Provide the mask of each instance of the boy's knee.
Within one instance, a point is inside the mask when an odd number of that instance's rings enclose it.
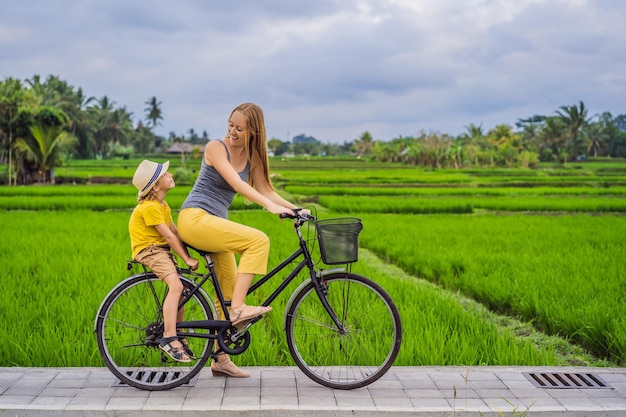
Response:
[[[182,294],[184,287],[182,282],[178,276],[179,275],[170,275],[166,281],[166,282],[168,286],[168,291],[171,293],[178,294]]]

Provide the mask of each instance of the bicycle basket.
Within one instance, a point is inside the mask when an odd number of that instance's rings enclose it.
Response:
[[[337,218],[317,221],[315,224],[320,247],[320,251],[323,262],[328,265],[352,263],[358,261],[358,235],[363,227],[360,219],[356,218]]]

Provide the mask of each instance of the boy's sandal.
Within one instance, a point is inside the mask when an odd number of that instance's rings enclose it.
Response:
[[[267,313],[273,309],[269,306],[248,306],[244,303],[240,308],[236,310],[232,308],[230,316],[232,324],[238,329],[244,326],[250,321],[255,318],[262,315]],[[247,308],[249,310],[244,313]]]
[[[171,336],[173,337],[161,338],[156,340],[160,349],[174,360],[178,362],[191,362],[190,358],[182,347],[176,347],[172,346],[171,342],[179,340],[177,336]]]
[[[184,338],[180,338],[179,341],[180,341],[185,352],[190,359],[197,359],[197,358],[192,350],[191,350],[189,345],[186,339]]]

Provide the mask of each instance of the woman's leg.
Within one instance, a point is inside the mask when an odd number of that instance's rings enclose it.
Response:
[[[233,309],[239,309],[244,305],[246,294],[256,274],[264,274],[267,269],[267,260],[269,253],[269,239],[263,232],[247,226],[211,215],[199,209],[185,209],[180,212],[178,223],[178,232],[184,241],[199,249],[214,253],[212,257],[216,265],[216,273],[225,298],[231,300]],[[238,268],[235,264],[233,254],[240,254],[241,256]]]

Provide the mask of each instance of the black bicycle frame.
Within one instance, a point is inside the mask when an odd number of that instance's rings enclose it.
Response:
[[[249,288],[247,294],[250,294],[259,288],[294,261],[300,256],[304,256],[300,262],[262,304],[264,306],[268,306],[274,301],[305,267],[308,267],[311,277],[315,276],[314,264],[306,242],[303,238],[300,229],[296,226],[296,230],[300,243],[300,248],[282,262]],[[195,288],[186,296],[179,306],[180,309],[191,297],[194,293],[198,291],[207,280],[211,277],[216,295],[226,319],[227,320],[211,320],[189,321],[178,322],[176,328],[198,328],[217,331],[223,328],[230,326],[228,311],[227,307],[230,306],[230,301],[225,300],[214,269],[214,264],[208,253],[204,253],[203,256],[207,262],[209,273],[204,276],[200,283],[196,284]],[[319,298],[322,304],[338,328],[342,329],[341,323],[333,309],[328,303],[320,284],[317,279],[312,279],[314,285]],[[213,339],[218,335],[210,335],[181,333],[181,336],[200,337]]]
[[[270,305],[298,275],[305,267],[309,268],[311,278],[315,276],[315,267],[305,240],[303,238],[299,227],[295,226],[296,232],[300,241],[300,248],[293,253],[286,259],[256,282],[248,289],[248,294],[252,293],[262,286],[290,264],[301,256],[303,256],[302,260],[269,296],[262,304],[264,307]],[[208,253],[202,253],[203,258],[206,260],[209,273],[203,276],[203,278],[180,303],[178,307],[179,309],[185,305],[192,295],[199,291],[203,284],[211,277],[218,301],[227,320],[204,320],[184,321],[176,323],[176,328],[192,328],[218,331],[231,325],[229,320],[228,309],[230,302],[225,300],[215,272],[213,261]],[[322,289],[318,281],[312,280],[319,298],[322,304],[337,326],[338,328],[342,328],[341,323],[334,311],[324,296]],[[199,337],[213,339],[218,335],[180,333],[181,336]]]

